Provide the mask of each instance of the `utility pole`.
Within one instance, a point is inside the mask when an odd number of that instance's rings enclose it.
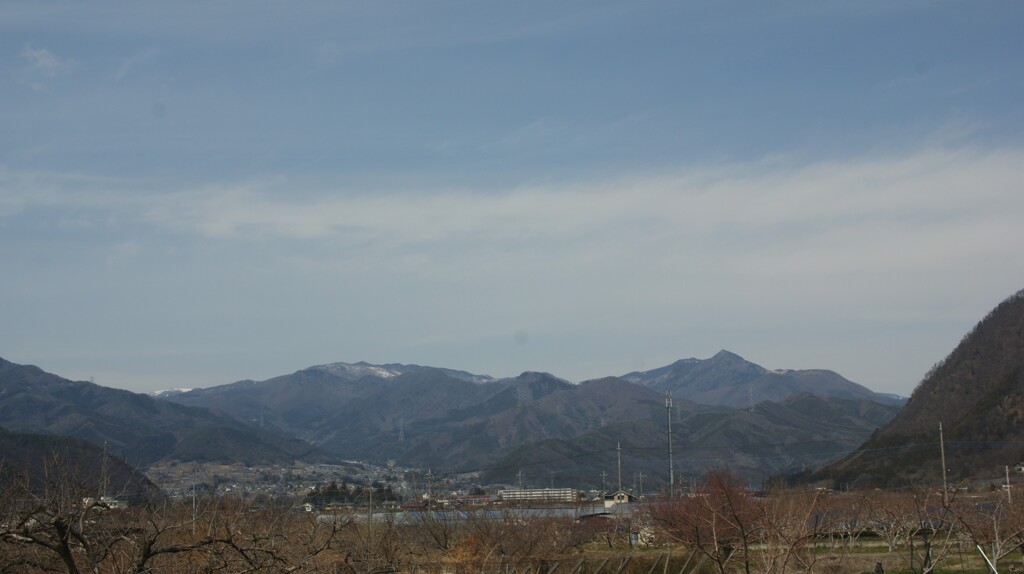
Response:
[[[672,437],[672,400],[671,391],[667,391],[666,401],[667,417],[668,426],[667,427],[668,451],[669,461],[669,475],[670,479],[669,483],[670,497],[674,497],[674,469],[673,460]]]
[[[109,484],[109,468],[110,462],[109,445],[107,441],[104,441],[101,462],[101,471],[99,491],[99,497],[101,501],[108,494]]]
[[[1006,486],[1008,498],[1008,503],[1012,504],[1011,484],[1010,481],[1008,466],[1005,466],[1006,480]]]
[[[195,475],[196,469],[194,466],[191,470],[191,478],[192,512],[192,519],[191,524],[192,534],[195,535],[196,523],[197,506],[196,493],[196,488]]]
[[[370,482],[368,486],[369,493],[368,504],[368,537],[370,541],[371,547],[373,547],[373,484],[372,477],[370,477]]]
[[[948,499],[947,473],[944,449],[944,441],[941,420],[939,423],[940,447],[940,451],[942,468],[943,488],[943,503],[944,507],[948,507],[949,502]]]
[[[602,470],[601,474],[602,482],[602,497],[606,492],[606,472]]]
[[[621,491],[622,489],[622,471],[621,448],[621,443],[617,443],[617,463],[618,485],[618,490]]]

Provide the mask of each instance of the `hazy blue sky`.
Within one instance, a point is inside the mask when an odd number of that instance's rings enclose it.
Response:
[[[135,390],[204,386],[274,376],[328,361],[419,363],[503,376],[540,369],[574,381],[655,367],[728,349],[768,368],[830,368],[873,389],[907,394],[985,313],[1024,284],[1024,3],[1015,1],[516,2],[24,2],[8,0],[0,9],[0,356],[74,378]]]

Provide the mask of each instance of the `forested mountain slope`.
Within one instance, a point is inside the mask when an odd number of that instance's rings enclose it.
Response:
[[[19,365],[0,358],[0,426],[12,431],[70,436],[85,440],[100,448],[104,446],[133,465],[144,466],[168,456],[184,460],[200,459],[251,462],[290,461],[297,457],[324,458],[314,447],[299,440],[265,431],[204,409],[180,405],[141,394],[105,387],[88,382],[68,380],[30,365]],[[210,445],[231,433],[244,435],[245,440],[232,442],[237,448],[210,449]],[[188,449],[189,444],[203,447],[201,452]],[[206,440],[193,440],[198,432]]]
[[[839,481],[897,481],[934,480],[941,475],[939,441],[939,423],[943,426],[948,468],[952,479],[983,475],[996,475],[1024,458],[1024,289],[1000,303],[968,333],[951,353],[931,370],[915,390],[903,410],[854,453],[825,471]]]

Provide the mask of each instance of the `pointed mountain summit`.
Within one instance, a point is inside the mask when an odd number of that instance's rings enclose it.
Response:
[[[892,482],[934,482],[941,479],[938,427],[943,425],[949,481],[984,476],[999,476],[1007,465],[1013,465],[1024,459],[1024,289],[1003,301],[972,329],[946,359],[934,366],[915,390],[903,410],[854,453],[823,471],[839,482],[873,484]]]
[[[622,379],[663,392],[670,391],[676,396],[701,404],[748,408],[762,401],[781,401],[797,395],[808,393],[815,396],[853,400],[868,400],[885,404],[899,404],[899,400],[887,395],[880,394],[848,380],[831,370],[785,370],[771,371],[724,349],[707,360],[692,358],[680,360],[670,365],[648,371],[625,374]]]

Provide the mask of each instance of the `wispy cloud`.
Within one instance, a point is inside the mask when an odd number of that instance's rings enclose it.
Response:
[[[782,160],[629,176],[610,181],[583,181],[493,190],[416,189],[368,192],[336,191],[291,193],[289,181],[232,184],[169,192],[139,190],[134,182],[72,177],[0,177],[0,218],[37,209],[71,213],[84,231],[90,218],[99,226],[133,225],[137,229],[154,227],[186,236],[238,246],[275,242],[275,254],[317,266],[369,269],[388,261],[390,268],[426,277],[508,275],[539,272],[576,281],[595,280],[610,272],[660,277],[667,292],[653,283],[643,289],[655,300],[671,298],[672,281],[690,280],[748,297],[766,282],[821,298],[827,285],[845,289],[867,277],[886,279],[863,284],[864,291],[915,290],[921,279],[958,269],[978,269],[997,259],[1014,260],[1016,247],[1024,243],[1024,195],[1018,192],[1024,176],[1024,150],[931,149],[897,158],[866,158],[799,165]],[[1012,266],[997,273],[1013,274]]]
[[[40,75],[47,78],[53,78],[66,71],[70,68],[70,60],[62,60],[48,50],[43,48],[34,48],[30,45],[26,45],[21,52],[22,59],[26,60],[31,70]]]
[[[1024,213],[1024,198],[1015,187],[1024,174],[1024,150],[1003,150],[991,152],[933,150],[895,159],[868,159],[797,166],[783,164],[730,166],[672,174],[640,175],[612,181],[588,181],[487,191],[441,191],[428,189],[371,193],[326,193],[294,199],[281,190],[242,185],[202,189],[152,196],[142,217],[171,228],[212,237],[241,239],[266,235],[296,238],[324,238],[355,233],[366,239],[391,243],[440,242],[466,240],[497,242],[527,238],[539,239],[596,238],[612,230],[628,228],[638,236],[680,240],[696,236],[712,236],[729,242],[750,234],[779,241],[828,233],[886,227],[900,234],[951,227],[962,221],[997,220]]]
[[[45,90],[48,86],[48,82],[53,80],[59,76],[67,73],[73,65],[73,61],[69,59],[62,59],[48,49],[42,48],[36,48],[31,45],[25,45],[20,53],[21,57],[26,64],[26,82],[35,90]]]
[[[469,239],[497,242],[528,237],[538,239],[592,238],[625,227],[642,236],[680,239],[699,235],[740,238],[750,234],[782,240],[845,230],[890,226],[901,233],[952,226],[965,221],[1000,221],[1024,213],[1024,197],[1016,188],[1024,173],[1024,150],[1006,149],[992,151],[935,149],[895,158],[871,158],[797,165],[783,160],[627,176],[614,180],[577,181],[492,190],[457,190],[430,188],[378,191],[337,190],[290,193],[288,180],[266,183],[242,182],[175,191],[140,190],[137,183],[82,175],[0,174],[2,212],[9,214],[34,206],[87,208],[100,212],[110,212],[185,233],[232,241],[260,238],[325,239],[356,234],[365,239],[399,243],[444,242]]]

